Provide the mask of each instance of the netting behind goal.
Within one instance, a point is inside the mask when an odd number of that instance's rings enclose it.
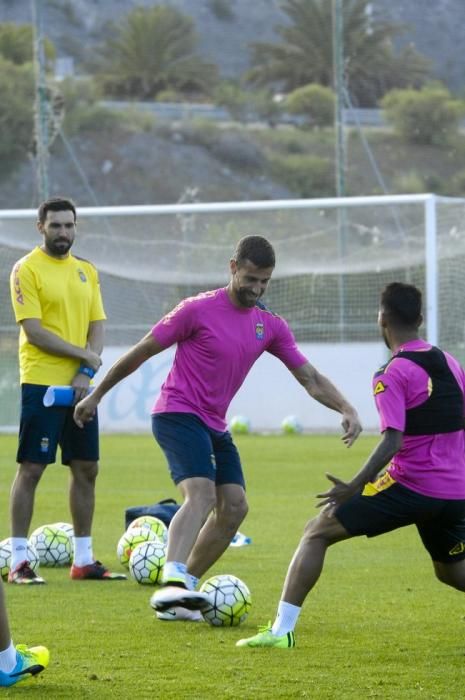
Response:
[[[413,282],[425,291],[427,312],[425,335],[434,327],[435,340],[463,358],[465,327],[465,284],[463,272],[465,260],[465,203],[461,200],[444,200],[429,195],[321,200],[179,205],[156,207],[85,208],[78,211],[78,230],[73,252],[92,261],[99,270],[107,317],[106,346],[129,346],[139,339],[158,319],[184,297],[228,283],[229,261],[239,237],[250,234],[264,235],[274,244],[278,262],[265,301],[273,311],[287,318],[299,342],[339,343],[343,352],[345,343],[377,341],[379,337],[376,320],[380,289],[393,280]],[[0,377],[0,427],[17,422],[17,331],[9,303],[8,276],[15,261],[40,242],[33,211],[0,211],[0,273],[3,303],[0,308],[1,346]]]

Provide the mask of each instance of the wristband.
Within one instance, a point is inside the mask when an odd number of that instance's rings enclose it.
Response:
[[[96,372],[90,367],[85,365],[81,365],[78,370],[78,373],[81,373],[87,376],[91,379],[94,377]]]

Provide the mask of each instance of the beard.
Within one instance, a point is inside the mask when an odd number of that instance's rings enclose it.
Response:
[[[47,239],[46,243],[46,247],[52,255],[61,256],[67,254],[71,247],[73,242],[67,239],[57,239],[52,241]]]
[[[241,288],[236,291],[236,296],[241,306],[248,308],[253,308],[259,299],[261,295],[257,297],[256,295],[252,293],[248,290],[244,288]]]

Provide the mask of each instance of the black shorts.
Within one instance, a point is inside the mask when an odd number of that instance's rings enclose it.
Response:
[[[385,474],[370,488],[365,487],[364,492],[354,496],[335,510],[334,515],[351,536],[365,535],[372,537],[412,524],[416,525],[423,543],[434,562],[451,563],[465,559],[465,500],[450,500],[433,498],[419,494],[395,482],[389,475]]]
[[[176,485],[186,478],[199,477],[204,477],[214,481],[216,485],[237,484],[245,488],[245,483],[239,454],[229,432],[221,432],[211,429],[196,415],[188,413],[168,412],[152,414],[152,427],[153,433],[167,460],[171,476]]]
[[[98,419],[97,415],[81,429],[75,423],[73,419],[74,407],[51,406],[46,408],[43,404],[43,397],[48,387],[43,385],[27,384],[21,384],[21,411],[17,462],[22,463],[26,461],[39,464],[50,464],[56,461],[57,445],[61,446],[62,464],[69,465],[72,460],[95,461],[99,460],[99,442]]]

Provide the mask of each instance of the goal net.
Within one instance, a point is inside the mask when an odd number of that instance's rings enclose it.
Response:
[[[346,344],[378,341],[379,337],[376,321],[380,289],[393,280],[416,283],[424,292],[426,309],[425,336],[464,359],[465,325],[465,201],[427,195],[402,195],[378,197],[155,206],[82,208],[78,210],[78,227],[73,252],[92,261],[99,270],[106,314],[106,346],[130,346],[183,297],[228,284],[229,260],[240,237],[251,234],[265,235],[275,247],[278,262],[264,303],[287,319],[299,342],[338,344],[343,352]],[[4,298],[0,310],[1,342],[0,377],[0,427],[17,425],[18,408],[17,331],[9,300],[8,279],[13,263],[42,241],[35,227],[36,212],[32,210],[0,210],[0,273]]]

